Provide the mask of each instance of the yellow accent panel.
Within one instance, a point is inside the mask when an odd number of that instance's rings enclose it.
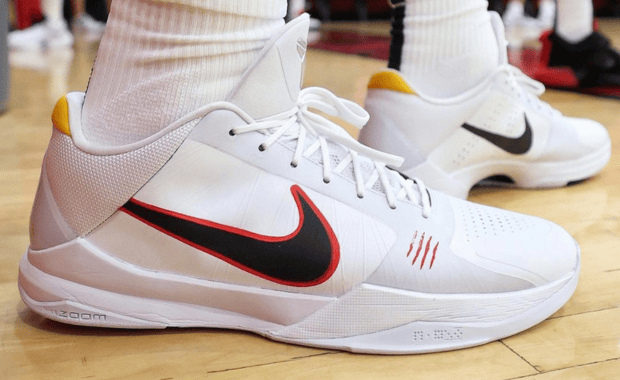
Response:
[[[372,77],[367,88],[372,89],[386,89],[415,95],[415,93],[406,82],[398,73],[389,71],[385,71],[376,74]]]
[[[55,128],[71,137],[71,133],[69,124],[68,105],[66,97],[62,96],[58,101],[53,111],[52,116],[52,122]]]

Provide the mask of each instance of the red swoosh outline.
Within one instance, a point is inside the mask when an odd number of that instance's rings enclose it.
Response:
[[[297,206],[299,215],[299,224],[293,232],[284,236],[270,236],[258,234],[245,230],[194,217],[157,207],[132,198],[130,202],[152,211],[207,227],[225,231],[230,233],[247,237],[259,241],[274,243],[284,242],[293,238],[301,231],[304,220],[304,214],[301,202],[301,197],[309,205],[320,221],[330,241],[331,251],[331,258],[329,266],[321,276],[314,280],[305,282],[289,281],[270,276],[246,266],[222,254],[177,235],[160,226],[153,223],[137,215],[123,206],[120,210],[167,235],[186,244],[220,259],[244,271],[265,279],[279,284],[297,287],[308,287],[318,285],[328,280],[333,274],[338,266],[340,259],[340,247],[336,236],[331,227],[324,216],[303,190],[297,185],[293,185],[290,189]]]

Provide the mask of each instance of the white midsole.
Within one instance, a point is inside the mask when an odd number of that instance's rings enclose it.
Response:
[[[577,284],[579,268],[552,283],[527,290],[495,294],[428,294],[368,284],[362,284],[338,298],[310,296],[301,294],[252,288],[193,279],[185,279],[195,286],[198,303],[187,302],[186,294],[177,293],[179,299],[173,300],[158,291],[172,284],[169,274],[150,272],[125,264],[128,273],[133,273],[133,288],[139,288],[145,274],[149,273],[151,296],[112,292],[45,273],[30,262],[28,253],[20,262],[19,288],[24,302],[37,313],[54,320],[72,324],[107,327],[132,328],[198,327],[229,328],[251,331],[279,340],[306,345],[342,349],[361,352],[400,353],[428,352],[472,346],[513,334],[536,324],[545,319],[562,306],[571,296]],[[285,324],[264,319],[267,308],[273,313],[274,304],[278,313],[294,313],[295,308],[315,311],[305,315],[297,314],[295,323],[288,316]],[[234,310],[237,304],[251,298],[254,302]],[[91,273],[92,277],[107,274]]]
[[[540,188],[564,186],[570,182],[586,179],[596,174],[605,167],[611,156],[611,145],[609,144],[586,156],[572,161],[548,162],[532,162],[516,160],[487,160],[479,164],[471,165],[457,171],[447,173],[436,163],[428,161],[404,172],[409,176],[422,178],[429,187],[439,189],[451,195],[465,199],[469,191],[474,185],[486,178],[497,175],[505,175],[511,178],[517,187],[532,188]]]

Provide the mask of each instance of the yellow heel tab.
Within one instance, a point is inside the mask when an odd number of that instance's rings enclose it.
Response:
[[[58,101],[53,111],[52,116],[52,122],[55,128],[61,132],[65,133],[66,135],[71,136],[71,133],[69,123],[68,104],[67,100],[65,96],[62,96]]]
[[[393,71],[383,71],[373,75],[368,85],[368,89],[385,89],[410,94],[417,94],[411,88],[404,78],[398,73]]]

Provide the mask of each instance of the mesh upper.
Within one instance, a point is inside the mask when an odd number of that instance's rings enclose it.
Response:
[[[169,133],[149,144],[130,152],[112,155],[94,155],[83,151],[76,147],[70,137],[54,129],[45,159],[45,163],[52,194],[65,220],[78,235],[83,236],[91,231],[104,221],[126,202],[166,163],[198,122],[196,119]]]
[[[456,217],[462,221],[468,242],[489,236],[500,236],[510,234],[516,234],[529,229],[536,227],[535,219],[516,213],[506,211],[469,202],[452,202],[454,208]]]

